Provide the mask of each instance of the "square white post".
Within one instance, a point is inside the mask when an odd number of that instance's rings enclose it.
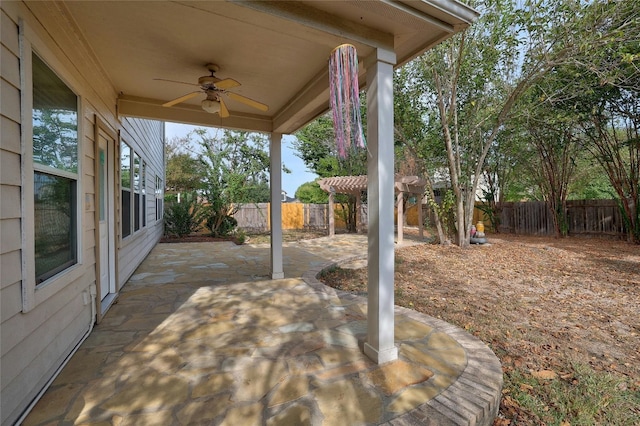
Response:
[[[356,198],[355,214],[356,226],[356,233],[360,234],[361,233],[363,232],[362,220],[362,216],[361,212],[362,206],[361,193],[357,191]]]
[[[364,353],[375,362],[380,364],[396,360],[399,355],[394,342],[394,180],[393,107],[393,65],[396,59],[394,52],[377,49],[375,53],[365,62],[367,85],[367,133],[368,157],[368,317],[367,340],[364,345]]]
[[[396,209],[397,215],[397,241],[398,245],[403,244],[403,236],[404,214],[404,192],[400,191],[397,196],[397,205]]]
[[[335,203],[334,205],[335,193],[333,187],[332,187],[329,194],[328,212],[329,232],[329,236],[332,237],[335,235]]]
[[[418,212],[418,217],[419,235],[420,241],[422,241],[424,237],[423,226],[424,219],[423,218],[423,209],[422,211],[423,203],[423,195],[424,189],[423,187],[422,192],[419,193],[417,198]]]
[[[270,187],[271,209],[270,213],[271,253],[271,279],[284,279],[283,267],[282,230],[282,208],[281,203],[282,191],[281,160],[281,143],[282,135],[277,133],[272,133],[270,139]]]

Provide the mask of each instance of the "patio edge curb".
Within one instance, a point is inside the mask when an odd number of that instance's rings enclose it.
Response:
[[[395,305],[395,313],[404,315],[446,333],[459,343],[467,354],[467,364],[458,378],[448,387],[435,397],[419,406],[382,424],[393,426],[405,426],[424,425],[431,426],[452,425],[491,426],[498,413],[503,384],[503,374],[499,359],[485,343],[456,326],[444,321],[413,310]],[[366,255],[356,255],[333,262],[329,262],[309,269],[302,276],[303,281],[312,288],[323,293],[333,292],[345,296],[349,299],[365,299],[365,297],[330,288],[317,279],[318,275],[327,269],[351,262],[366,259]]]

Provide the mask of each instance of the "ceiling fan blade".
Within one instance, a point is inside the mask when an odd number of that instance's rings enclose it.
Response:
[[[175,99],[162,104],[163,107],[170,107],[182,102],[183,102],[196,96],[202,93],[201,91],[196,91],[187,94]]]
[[[237,101],[245,104],[257,109],[265,112],[268,111],[268,106],[259,102],[238,94],[231,92],[224,93],[231,98]]]
[[[201,85],[197,84],[179,81],[171,80],[167,79],[155,78],[152,80],[157,81],[161,81],[175,83],[182,84],[199,87]]]
[[[230,115],[225,103],[224,102],[220,97],[220,107],[219,116],[222,118],[226,118]]]
[[[216,88],[224,90],[231,88],[240,86],[241,84],[235,80],[230,78],[225,79],[221,80],[214,84]]]

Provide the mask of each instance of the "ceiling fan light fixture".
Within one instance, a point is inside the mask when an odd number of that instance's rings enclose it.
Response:
[[[209,113],[218,113],[220,110],[220,102],[216,100],[208,99],[206,99],[201,102],[202,109]]]

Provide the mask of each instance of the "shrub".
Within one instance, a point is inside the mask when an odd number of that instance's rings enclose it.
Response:
[[[177,200],[170,201],[165,205],[164,220],[164,232],[166,236],[172,236],[183,237],[197,231],[200,227],[202,221],[201,206],[198,202],[196,194],[185,194],[179,203]]]
[[[211,212],[211,210],[206,219],[206,226],[209,230],[212,236],[218,237],[222,237],[229,236],[237,226],[237,220],[232,216],[228,215],[222,216],[217,212]]]
[[[234,233],[234,240],[237,245],[243,245],[246,240],[246,234],[244,230],[243,229],[237,228]]]

